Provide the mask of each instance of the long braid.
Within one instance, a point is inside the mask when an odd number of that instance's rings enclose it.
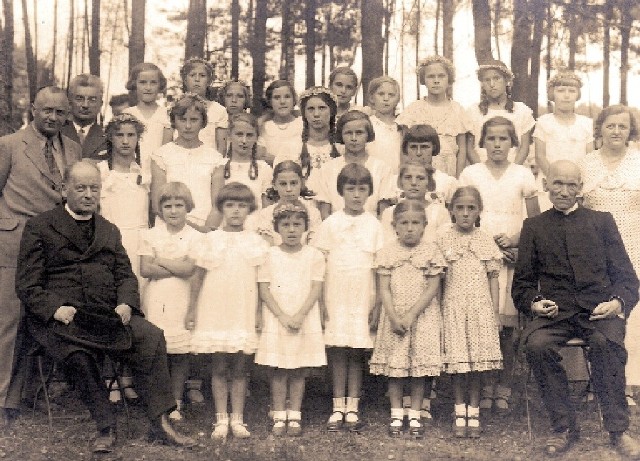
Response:
[[[425,167],[425,168],[427,175],[428,182],[427,185],[427,190],[431,192],[435,191],[436,189],[436,184],[434,176],[435,168],[430,165],[429,165]]]
[[[505,109],[510,113],[514,113],[514,102],[512,98],[512,88],[510,84],[507,84],[506,87],[507,101],[505,105]]]
[[[335,139],[336,135],[335,133],[336,121],[336,117],[331,117],[329,124],[329,141],[331,145],[331,149],[330,156],[332,158],[336,158],[341,156],[335,145]]]
[[[255,143],[252,148],[251,159],[251,164],[249,170],[249,179],[251,180],[255,180],[258,178],[258,174],[257,153],[257,147]]]
[[[302,142],[302,147],[300,155],[300,161],[303,173],[304,180],[309,178],[311,171],[311,159],[307,144],[309,137],[309,128],[307,119],[303,116],[303,128],[301,136]]]
[[[482,115],[487,115],[488,111],[489,103],[487,95],[484,89],[482,89],[481,92],[481,97],[478,106]]]
[[[223,176],[225,180],[231,179],[230,178],[230,166],[232,159],[232,150],[230,145],[227,154],[228,159],[224,167],[224,172]]]

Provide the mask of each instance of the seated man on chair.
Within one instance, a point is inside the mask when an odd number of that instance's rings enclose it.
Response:
[[[166,443],[179,446],[193,446],[193,440],[176,432],[169,423],[167,414],[175,408],[167,366],[166,347],[163,331],[144,319],[139,309],[138,281],[133,273],[117,227],[97,214],[101,187],[99,170],[90,162],[82,161],[68,167],[63,177],[62,194],[66,203],[32,218],[26,224],[22,237],[17,267],[16,291],[26,310],[28,330],[32,338],[44,348],[46,353],[62,364],[96,423],[98,432],[94,446],[94,452],[109,452],[113,450],[116,418],[108,397],[108,392],[100,375],[99,361],[106,353],[131,366],[150,419],[152,437]]]
[[[626,431],[630,425],[625,390],[625,366],[627,355],[624,345],[625,320],[638,300],[639,282],[611,214],[582,208],[576,203],[582,184],[580,170],[573,162],[559,161],[552,164],[543,184],[554,207],[533,218],[525,220],[521,234],[518,259],[513,280],[512,295],[518,309],[529,316],[530,320],[522,336],[527,358],[540,389],[554,432],[545,444],[545,454],[552,455],[567,451],[579,437],[579,429],[570,399],[568,381],[558,350],[570,339],[577,336],[588,343],[593,385],[602,410],[604,427],[609,432],[611,444],[623,455],[635,459],[640,457],[640,446]]]

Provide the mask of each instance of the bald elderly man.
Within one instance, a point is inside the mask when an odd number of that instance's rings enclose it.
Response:
[[[559,350],[570,338],[583,338],[589,345],[593,384],[602,410],[604,427],[609,432],[611,444],[625,457],[636,459],[640,458],[640,445],[628,433],[629,417],[625,391],[625,366],[627,359],[624,341],[626,319],[638,301],[639,282],[611,214],[583,208],[576,202],[582,188],[580,169],[571,161],[559,161],[552,164],[543,184],[553,205],[551,209],[524,222],[520,238],[519,251],[512,287],[512,295],[517,308],[530,318],[522,338],[526,351],[526,356],[541,391],[543,401],[550,417],[553,432],[547,440],[544,449],[547,455],[553,456],[567,451],[579,438],[579,428],[571,401],[566,373],[562,365]]]
[[[15,277],[18,249],[25,222],[31,217],[53,208],[62,202],[62,173],[68,165],[81,159],[81,150],[79,145],[60,133],[70,110],[65,90],[55,87],[45,87],[38,92],[32,105],[33,122],[20,131],[0,138],[0,378],[0,428],[9,426],[18,415],[24,371],[21,328],[21,306],[15,292]]]

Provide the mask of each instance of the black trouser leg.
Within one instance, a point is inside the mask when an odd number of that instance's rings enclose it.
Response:
[[[99,431],[116,425],[116,417],[108,399],[108,392],[101,378],[100,370],[94,357],[88,353],[79,351],[72,354],[64,361],[65,372],[73,384],[81,399],[87,407]]]
[[[624,347],[608,340],[603,334],[594,330],[586,339],[589,345],[589,356],[593,384],[602,411],[604,428],[610,432],[619,432],[626,431],[629,426],[628,408],[625,393],[625,367],[627,359],[627,353]]]
[[[571,401],[568,380],[565,370],[561,363],[562,358],[559,353],[560,349],[572,335],[570,326],[559,324],[536,330],[529,335],[526,341],[526,352],[527,358],[539,387],[544,404],[550,417],[552,427],[555,432],[576,427],[576,419],[575,410]]]
[[[165,341],[163,331],[141,317],[133,315],[130,323],[133,335],[133,347],[124,353],[120,357],[131,367],[138,392],[142,400],[146,404],[148,417],[153,421],[163,414],[174,409],[176,404],[172,393]]]

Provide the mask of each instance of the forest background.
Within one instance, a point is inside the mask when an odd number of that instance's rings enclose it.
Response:
[[[494,58],[508,62],[515,75],[513,98],[527,103],[537,115],[546,111],[545,80],[561,67],[575,70],[585,82],[578,111],[594,117],[601,107],[618,102],[640,106],[640,91],[629,91],[640,86],[640,2],[631,0],[156,0],[3,0],[0,21],[0,135],[12,132],[23,124],[37,88],[51,83],[65,87],[71,77],[86,71],[102,77],[106,88],[104,113],[108,113],[107,102],[112,94],[122,93],[130,67],[146,60],[160,65],[169,80],[168,99],[180,90],[178,70],[184,59],[194,56],[207,58],[216,65],[216,87],[229,78],[242,78],[252,89],[254,113],[261,112],[265,85],[277,78],[290,79],[299,90],[312,85],[327,85],[329,72],[338,65],[350,65],[363,77],[357,103],[366,103],[361,90],[372,78],[386,73],[399,80],[403,96],[399,108],[426,94],[415,78],[416,63],[430,54],[441,54],[455,61],[457,74],[453,97],[466,106],[478,100],[480,93],[475,71],[478,65]]]

